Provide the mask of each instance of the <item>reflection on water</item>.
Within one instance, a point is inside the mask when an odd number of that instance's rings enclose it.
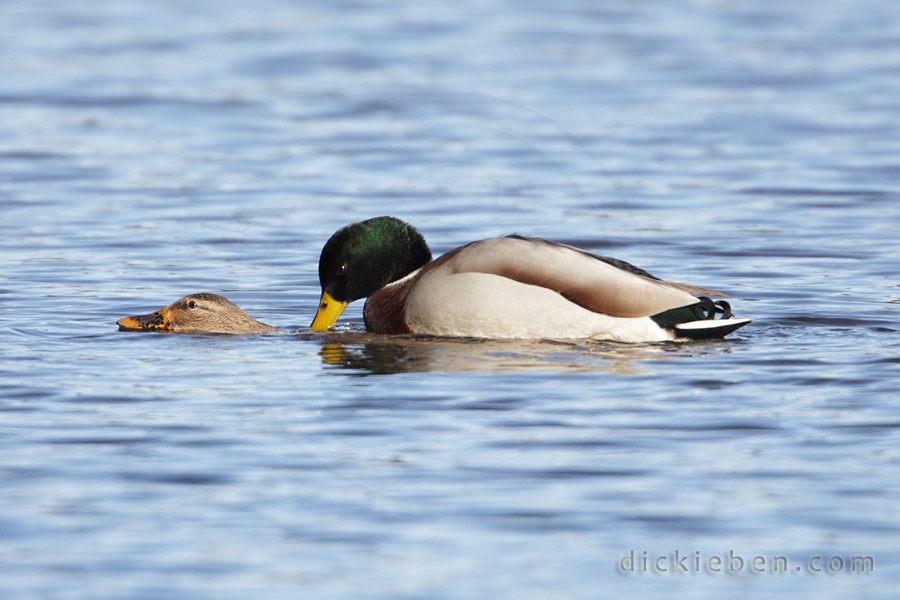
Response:
[[[467,372],[474,371],[504,373],[521,371],[572,372],[588,372],[618,374],[645,374],[651,372],[648,361],[672,360],[729,352],[729,342],[721,341],[702,342],[666,342],[650,344],[628,344],[588,340],[570,341],[538,340],[491,340],[421,336],[394,336],[354,332],[339,332],[324,335],[319,353],[324,365],[357,375],[378,375],[411,372]]]

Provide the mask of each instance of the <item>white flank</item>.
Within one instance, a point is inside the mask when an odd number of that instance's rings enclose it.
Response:
[[[502,276],[475,272],[453,273],[449,266],[443,266],[426,272],[412,288],[406,300],[406,320],[413,332],[436,335],[507,339],[555,339],[592,338],[629,342],[641,342],[671,340],[675,336],[670,332],[660,327],[648,317],[630,318],[618,318],[592,312],[572,303],[556,292],[539,286],[524,284]]]

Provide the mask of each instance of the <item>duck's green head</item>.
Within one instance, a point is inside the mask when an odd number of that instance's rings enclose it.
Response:
[[[319,276],[322,293],[316,317],[310,327],[312,331],[325,331],[332,326],[349,302],[367,297],[391,282],[402,278],[430,261],[431,253],[423,237],[413,226],[393,217],[383,216],[348,225],[335,232],[322,249],[319,264]]]

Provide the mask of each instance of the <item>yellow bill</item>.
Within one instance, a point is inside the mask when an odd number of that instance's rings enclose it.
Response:
[[[333,299],[323,290],[316,316],[309,329],[314,332],[324,332],[331,328],[347,306],[349,302],[340,302]]]

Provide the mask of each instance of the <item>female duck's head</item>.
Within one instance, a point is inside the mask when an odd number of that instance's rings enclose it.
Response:
[[[122,330],[153,331],[168,333],[220,333],[241,334],[278,332],[277,329],[253,319],[237,306],[222,296],[208,293],[199,293],[186,296],[164,308],[149,314],[118,319],[117,324]]]

